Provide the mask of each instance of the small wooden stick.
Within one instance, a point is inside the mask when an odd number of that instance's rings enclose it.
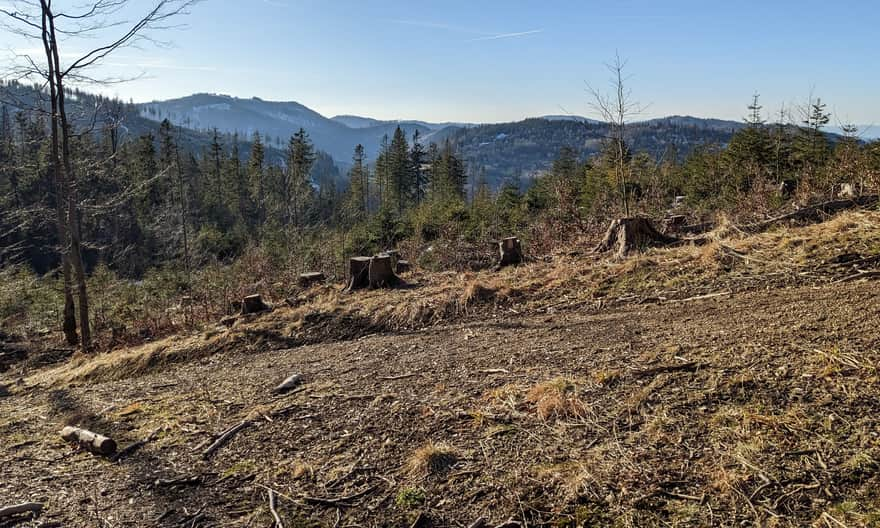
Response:
[[[268,493],[269,505],[270,510],[275,520],[275,528],[284,528],[282,521],[276,509],[277,504],[276,503],[277,499],[276,494],[274,490],[269,489]]]
[[[230,440],[238,432],[251,424],[251,420],[244,420],[244,421],[228,429],[219,436],[216,441],[209,446],[202,454],[203,458],[208,458],[217,450]]]
[[[113,462],[116,462],[134,452],[153,440],[154,440],[160,429],[155,429],[150,435],[143,439],[135,442],[129,445],[114,455],[109,459]]]
[[[0,508],[0,518],[31,512],[38,513],[42,511],[43,505],[42,503],[31,502],[4,507]]]
[[[406,374],[395,376],[380,377],[379,379],[384,380],[399,380],[417,376],[421,375],[418,373],[410,373]]]

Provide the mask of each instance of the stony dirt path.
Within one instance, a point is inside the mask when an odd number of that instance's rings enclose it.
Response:
[[[272,526],[267,490],[278,492],[278,513],[288,526],[467,526],[483,515],[493,525],[511,518],[526,525],[587,526],[736,525],[747,524],[865,526],[880,519],[880,379],[880,306],[876,281],[834,287],[778,289],[678,303],[649,304],[536,315],[497,312],[467,323],[284,350],[231,351],[162,369],[135,379],[51,387],[12,387],[14,395],[0,401],[0,505],[33,500],[47,502],[37,526]],[[68,422],[114,436],[123,446],[152,435],[151,442],[116,464],[63,444],[57,433]],[[249,424],[207,460],[200,454],[218,433],[247,419]],[[301,391],[279,397],[270,389],[295,371],[306,375]]]

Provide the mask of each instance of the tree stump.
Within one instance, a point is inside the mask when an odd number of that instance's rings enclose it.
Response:
[[[509,237],[501,240],[498,244],[500,260],[497,266],[499,268],[510,265],[520,264],[523,260],[521,244],[520,240],[516,237]]]
[[[398,260],[396,267],[396,273],[401,274],[409,272],[411,268],[409,261],[405,260]]]
[[[349,283],[346,289],[348,291],[365,288],[369,286],[369,269],[371,258],[369,257],[359,256],[357,257],[351,257],[349,261]]]
[[[392,287],[396,285],[399,279],[395,274],[391,255],[377,255],[370,259],[368,271],[368,277],[369,287],[373,289],[385,287]]]
[[[270,308],[264,303],[260,294],[246,296],[242,301],[242,315],[257,313],[265,311]]]
[[[387,250],[380,253],[379,252],[379,256],[390,256],[392,263],[392,269],[396,269],[397,264],[400,260],[400,254],[398,250]]]
[[[83,448],[93,453],[103,455],[112,455],[116,450],[116,442],[112,439],[78,427],[67,426],[60,433],[62,438],[66,441],[76,443]]]
[[[307,273],[300,274],[298,281],[298,285],[303,288],[308,288],[315,284],[323,283],[326,279],[325,275],[321,272],[309,272]]]
[[[673,215],[667,217],[663,219],[662,223],[663,233],[668,233],[679,232],[681,228],[685,226],[687,219],[685,215]]]
[[[676,240],[657,231],[648,219],[643,217],[634,217],[614,220],[609,227],[602,242],[595,248],[594,253],[614,251],[617,257],[623,258],[632,253],[640,251],[648,247],[667,244]]]

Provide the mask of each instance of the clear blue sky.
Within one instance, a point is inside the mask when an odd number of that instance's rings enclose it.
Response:
[[[328,116],[344,113],[387,119],[421,119],[439,121],[507,121],[535,115],[567,113],[591,115],[584,83],[603,85],[608,76],[602,65],[618,52],[628,60],[633,97],[649,106],[646,117],[674,114],[741,119],[753,92],[759,92],[767,114],[781,106],[806,100],[811,90],[827,102],[835,120],[880,125],[880,38],[880,1],[868,0],[831,2],[807,0],[751,1],[583,1],[447,0],[442,1],[294,0],[208,0],[194,8],[186,29],[161,36],[176,42],[173,49],[122,50],[107,66],[120,70],[142,67],[150,77],[112,88],[111,92],[138,101],[177,97],[196,92],[215,92],[244,97],[298,101]]]

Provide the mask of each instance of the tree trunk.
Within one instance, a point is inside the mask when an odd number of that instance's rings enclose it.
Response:
[[[521,263],[523,259],[522,249],[520,240],[516,237],[509,237],[501,240],[498,244],[500,259],[497,268]]]
[[[69,226],[66,221],[65,206],[66,182],[60,167],[58,109],[57,93],[54,81],[54,67],[52,49],[47,32],[48,26],[47,14],[43,11],[42,18],[42,39],[47,60],[50,95],[51,118],[50,135],[51,154],[50,165],[56,194],[55,199],[57,228],[62,269],[64,302],[62,328],[66,342],[70,345],[75,345],[79,342],[74,301],[73,297],[70,253]]]
[[[264,303],[260,294],[255,294],[246,297],[243,299],[241,313],[244,315],[262,312],[268,310],[269,306]]]
[[[303,288],[308,288],[313,285],[323,283],[326,279],[324,273],[320,272],[309,272],[300,274],[298,280],[298,285]]]
[[[77,184],[71,157],[69,136],[70,130],[66,112],[63,76],[60,66],[59,54],[54,23],[54,16],[47,4],[43,3],[43,15],[48,23],[48,34],[54,72],[54,78],[61,143],[61,166],[63,179],[66,183],[67,199],[67,224],[70,242],[69,254],[71,263],[77,284],[77,294],[79,306],[79,318],[82,348],[88,350],[91,345],[91,335],[87,287],[81,245],[77,191]]]
[[[400,279],[395,275],[392,263],[392,257],[389,255],[379,255],[371,258],[369,264],[368,272],[369,282],[369,287],[372,289],[387,287],[394,287]]]
[[[112,455],[116,450],[116,442],[112,439],[90,431],[71,426],[67,426],[61,432],[61,437],[68,442],[73,442],[93,453],[103,455]]]
[[[648,247],[667,244],[677,240],[662,234],[656,230],[648,219],[643,217],[632,217],[614,220],[609,227],[603,240],[594,250],[595,253],[613,251],[618,258],[623,258],[634,252],[639,252]]]
[[[348,291],[365,288],[370,285],[369,278],[369,269],[371,258],[369,257],[358,256],[349,258],[349,283],[346,289]]]

